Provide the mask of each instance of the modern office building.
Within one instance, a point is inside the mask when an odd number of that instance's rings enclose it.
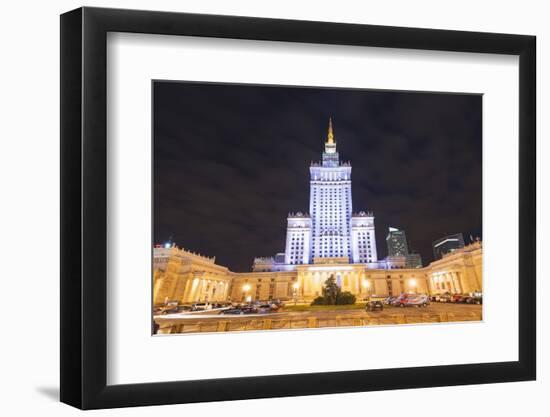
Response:
[[[421,268],[422,266],[422,262],[421,255],[418,253],[409,253],[406,257],[406,267],[409,268]]]
[[[407,242],[406,235],[405,231],[393,227],[389,227],[388,232],[386,239],[388,253],[388,257],[405,257],[409,254]]]
[[[462,233],[457,233],[459,234],[450,235],[437,240],[432,244],[434,256],[436,260],[440,259],[444,256],[458,249],[465,248],[464,239]]]
[[[401,230],[394,227],[389,227],[387,237],[386,235],[386,240],[388,255],[386,259],[392,269],[399,268],[418,268],[422,267],[422,262],[420,254],[409,252],[406,234],[404,230]]]

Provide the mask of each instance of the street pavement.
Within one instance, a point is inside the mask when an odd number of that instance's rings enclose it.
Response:
[[[258,317],[268,318],[303,317],[313,317],[322,318],[336,315],[344,317],[351,317],[365,314],[364,308],[351,309],[347,310],[333,310],[295,311],[285,311],[283,307],[281,311],[274,313],[253,314],[239,315],[221,315],[219,311],[206,311],[199,315],[187,312],[187,313],[168,314],[155,317],[165,319],[175,318],[179,319],[198,320],[219,319],[223,317],[224,320],[238,319]],[[369,316],[385,316],[397,314],[407,316],[416,316],[420,314],[438,314],[449,313],[458,315],[471,312],[479,314],[482,310],[482,305],[443,303],[434,302],[426,307],[401,307],[385,306],[383,311],[377,310],[367,312]]]

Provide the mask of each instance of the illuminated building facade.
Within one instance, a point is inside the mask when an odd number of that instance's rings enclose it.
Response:
[[[409,254],[408,249],[407,241],[405,231],[393,227],[389,227],[389,230],[386,239],[388,254],[389,257],[405,257]]]
[[[336,146],[332,124],[330,119],[327,138],[321,163],[312,163],[310,167],[310,191],[309,214],[300,213],[290,213],[287,219],[287,232],[285,254],[285,264],[290,265],[312,264],[325,258],[338,259],[344,263],[377,263],[377,256],[373,213],[361,212],[353,215],[352,208],[351,177],[351,164],[347,162],[341,162]]]
[[[482,291],[482,242],[478,241],[450,253],[422,268],[404,268],[370,269],[364,264],[347,264],[337,263],[337,259],[324,258],[324,262],[311,265],[297,265],[294,270],[278,271],[233,272],[226,267],[217,265],[214,258],[209,258],[175,247],[165,248],[159,247],[154,249],[153,262],[153,301],[156,306],[167,301],[177,301],[182,304],[198,302],[267,300],[272,299],[310,301],[321,294],[324,282],[330,277],[334,277],[343,291],[350,291],[360,300],[374,294],[382,296],[397,295],[403,292],[413,292],[433,294],[453,293],[473,293]],[[264,259],[269,263],[270,259]]]
[[[418,253],[409,253],[406,257],[406,266],[409,268],[421,268],[422,266],[422,262],[421,255]]]
[[[388,255],[386,259],[390,269],[397,268],[418,268],[422,267],[422,262],[420,254],[409,252],[409,249],[405,231],[393,227],[389,227],[387,237],[386,235],[386,240]]]
[[[342,290],[351,292],[361,300],[373,294],[384,296],[410,292],[437,294],[444,293],[466,293],[482,291],[482,246],[480,240],[465,247],[462,235],[449,236],[433,243],[437,260],[424,268],[418,254],[409,253],[405,231],[390,227],[386,240],[388,247],[388,257],[379,261],[377,255],[373,214],[365,210],[353,215],[351,187],[351,165],[340,161],[331,120],[329,129],[321,162],[310,165],[310,188],[309,213],[292,213],[288,215],[285,251],[272,257],[255,257],[251,272],[234,272],[215,263],[215,258],[209,258],[178,248],[172,243],[154,248],[153,271],[154,304],[162,304],[168,300],[183,303],[222,301],[244,301],[272,299],[310,301],[322,294],[323,286],[327,279],[334,278]]]
[[[215,264],[215,257],[207,257],[176,247],[174,243],[164,246],[158,246],[154,248],[153,257],[153,301],[155,305],[175,300],[183,302],[194,301],[219,301],[226,300],[230,295],[230,288],[232,281],[231,273],[228,268]]]

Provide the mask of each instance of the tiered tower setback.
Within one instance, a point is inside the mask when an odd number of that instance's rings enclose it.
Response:
[[[285,256],[285,263],[290,265],[315,263],[321,261],[325,258],[339,258],[339,262],[358,263],[376,262],[377,258],[374,227],[374,217],[372,213],[361,212],[354,215],[352,209],[351,178],[351,164],[347,162],[341,162],[337,151],[335,138],[331,118],[329,124],[327,137],[321,163],[311,163],[310,170],[310,214],[295,213],[289,215],[287,219],[287,234]]]

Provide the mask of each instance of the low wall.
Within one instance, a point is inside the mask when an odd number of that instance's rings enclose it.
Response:
[[[427,323],[461,322],[466,321],[482,321],[481,312],[465,312],[463,313],[429,313],[407,314],[378,314],[360,313],[352,315],[348,314],[337,314],[320,317],[313,316],[265,317],[220,317],[196,319],[161,318],[154,318],[159,326],[157,334],[172,334],[208,332],[248,331],[315,328],[334,327],[391,325],[404,324]]]

